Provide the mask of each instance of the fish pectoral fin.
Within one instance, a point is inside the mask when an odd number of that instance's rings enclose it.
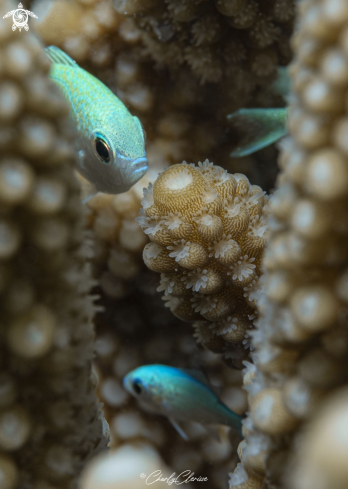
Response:
[[[97,194],[93,193],[89,195],[88,196],[83,198],[81,201],[81,202],[84,206],[90,199],[96,195]]]
[[[184,440],[189,441],[189,439],[185,432],[183,430],[177,422],[172,418],[168,418],[170,422],[172,425]]]
[[[286,108],[273,108],[269,109],[241,109],[226,117],[233,123],[240,135],[240,141],[238,145],[230,155],[233,157],[242,157],[253,153],[275,142],[279,139],[287,134],[286,120],[288,112]]]
[[[59,64],[76,67],[77,65],[75,61],[69,56],[64,52],[62,50],[55,46],[50,46],[46,48],[45,47],[45,51],[47,56],[50,60],[52,63]]]

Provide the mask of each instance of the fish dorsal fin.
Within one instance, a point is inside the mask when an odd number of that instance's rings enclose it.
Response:
[[[50,46],[46,48],[45,49],[46,54],[49,59],[50,59],[52,63],[58,64],[75,67],[77,66],[76,62],[73,59],[60,49],[55,46]]]
[[[218,397],[220,397],[222,388],[218,387],[219,386],[212,385],[206,376],[201,370],[193,369],[179,369],[179,370],[193,378],[204,385],[208,388]]]
[[[179,370],[184,373],[198,381],[206,386],[210,389],[211,389],[211,386],[207,378],[203,372],[199,370],[193,369],[184,369],[180,368]]]

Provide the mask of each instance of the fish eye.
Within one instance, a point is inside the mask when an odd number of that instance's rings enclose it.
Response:
[[[97,154],[102,161],[103,163],[107,164],[109,163],[111,158],[110,157],[111,151],[106,141],[98,135],[97,134],[94,141],[95,143],[95,150]]]
[[[138,379],[134,379],[132,384],[134,392],[137,394],[141,394],[143,391],[143,386],[142,382]]]

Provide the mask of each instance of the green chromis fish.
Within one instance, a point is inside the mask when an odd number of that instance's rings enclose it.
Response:
[[[181,369],[163,365],[146,365],[133,370],[125,376],[123,383],[126,390],[135,397],[156,412],[167,417],[183,438],[188,439],[178,422],[183,421],[194,421],[203,425],[220,424],[231,426],[240,434],[242,426],[241,422],[243,418],[232,411],[222,403],[206,382],[204,375],[199,371]]]
[[[240,130],[241,137],[238,145],[231,154],[232,157],[240,157],[249,155],[275,142],[287,134],[287,129],[286,125],[288,113],[288,108],[272,108],[266,109],[252,108],[250,109],[241,109],[227,116],[234,126]],[[290,90],[290,79],[287,67],[277,67],[277,77],[271,86],[272,91],[283,98],[287,103]]]
[[[132,115],[115,94],[96,78],[78,66],[76,62],[65,53],[55,46],[50,46],[44,50],[52,63],[49,76],[61,89],[71,108],[71,116],[77,127],[78,172],[93,184],[97,191],[115,194],[127,191],[145,174],[148,168],[148,161],[146,156],[144,131],[138,118]]]
[[[227,117],[234,125],[242,127],[244,133],[238,145],[231,154],[232,157],[242,157],[253,153],[277,141],[288,133],[286,124],[288,113],[288,108],[277,108],[263,109],[253,108],[251,109],[240,109]]]

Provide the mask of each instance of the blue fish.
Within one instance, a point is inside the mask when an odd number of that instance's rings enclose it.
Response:
[[[114,194],[125,192],[144,176],[148,168],[148,161],[146,156],[144,131],[138,118],[132,115],[115,94],[100,81],[82,68],[65,53],[55,46],[51,46],[45,49],[46,54],[52,63],[49,77],[59,86],[71,108],[70,115],[77,128],[78,171],[86,179],[99,191]]]
[[[137,368],[126,375],[123,381],[124,386],[127,391],[154,411],[167,417],[182,436],[187,439],[186,435],[178,423],[182,421],[194,421],[203,425],[216,424],[229,425],[241,434],[242,422],[242,417],[232,411],[221,401],[208,385],[204,376],[200,371],[182,369],[158,364],[159,365],[148,365]]]

